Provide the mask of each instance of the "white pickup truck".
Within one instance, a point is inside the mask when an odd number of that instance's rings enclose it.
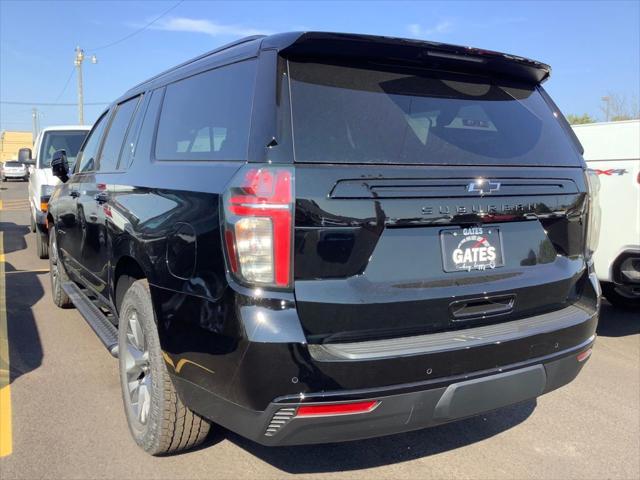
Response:
[[[632,307],[640,307],[640,120],[573,125],[573,129],[584,148],[584,157],[590,170],[598,175],[600,182],[600,192],[601,220],[599,244],[594,255],[595,269],[602,286],[604,296],[615,306]]]
[[[29,169],[29,190],[31,231],[36,233],[36,242],[38,257],[43,258],[48,258],[48,236],[45,222],[49,198],[55,186],[60,182],[52,173],[50,164],[54,152],[58,150],[65,150],[70,165],[75,164],[75,159],[84,140],[91,128],[90,126],[72,125],[68,126],[53,126],[44,128],[37,137],[34,147],[35,157]],[[31,151],[27,154],[31,157]]]

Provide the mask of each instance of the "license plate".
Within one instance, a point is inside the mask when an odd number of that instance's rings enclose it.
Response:
[[[504,257],[502,247],[501,235],[499,227],[482,226],[482,227],[459,228],[440,231],[440,237],[442,249],[443,266],[445,272],[480,270],[493,269],[504,266]]]

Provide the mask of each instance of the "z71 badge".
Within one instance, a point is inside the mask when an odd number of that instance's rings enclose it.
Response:
[[[470,228],[464,228],[444,230],[440,233],[443,259],[443,267],[446,272],[494,269],[504,265],[504,261],[500,231],[498,227],[474,227]]]

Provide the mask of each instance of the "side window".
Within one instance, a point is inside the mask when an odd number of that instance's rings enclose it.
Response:
[[[160,88],[151,92],[142,123],[139,136],[136,143],[132,161],[136,158],[149,159],[152,155],[152,145],[154,133],[163,96],[164,88]]]
[[[77,162],[78,167],[75,172],[82,172],[96,170],[96,158],[108,117],[108,112],[106,112],[97,120],[84,145],[82,151],[79,155],[79,159]]]
[[[126,133],[141,96],[138,96],[118,105],[115,112],[105,139],[100,156],[99,167],[100,171],[111,171],[116,170]]]
[[[245,160],[247,156],[248,141],[255,76],[255,61],[245,61],[198,74],[167,86],[162,107],[158,129],[155,154],[158,160]]]
[[[145,96],[143,95],[138,103],[134,116],[128,128],[124,144],[123,144],[117,168],[118,170],[122,170],[128,168],[135,154],[136,142],[142,120],[145,110]]]

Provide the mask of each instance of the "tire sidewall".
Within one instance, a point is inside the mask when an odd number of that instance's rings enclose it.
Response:
[[[49,233],[49,256],[50,278],[53,300],[60,306],[58,302],[62,288],[61,283],[61,276],[62,266],[57,249],[55,228],[53,226]],[[55,268],[57,274],[55,279],[53,274],[54,268],[54,258],[56,262]]]
[[[147,282],[143,280],[139,280],[132,283],[124,295],[119,315],[120,323],[118,330],[118,344],[119,352],[124,352],[127,347],[127,324],[130,313],[135,310],[144,335],[149,356],[150,369],[152,377],[151,401],[148,421],[145,425],[141,424],[135,416],[131,406],[126,376],[124,354],[119,354],[119,371],[123,402],[128,425],[134,439],[144,450],[151,451],[155,450],[160,440],[161,426],[161,408],[164,402],[164,396],[163,381],[166,370],[162,356],[156,324]]]

